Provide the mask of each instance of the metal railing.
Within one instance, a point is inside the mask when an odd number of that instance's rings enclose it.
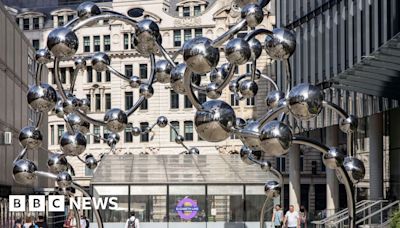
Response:
[[[372,212],[371,210],[369,215],[364,217],[361,219],[356,221],[356,225],[360,226],[361,224],[365,225],[369,225],[373,227],[377,227],[375,226],[382,227],[380,226],[386,227],[391,220],[390,216],[392,212],[400,209],[400,201],[398,200],[397,200],[383,207],[382,206],[379,210]]]

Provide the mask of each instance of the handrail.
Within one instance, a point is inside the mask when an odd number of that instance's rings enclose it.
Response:
[[[372,207],[381,203],[388,202],[387,200],[377,200],[379,201],[375,201],[372,205],[371,203],[368,207],[361,209],[363,210],[357,211],[356,210],[356,215],[366,210],[366,209],[370,209]],[[335,221],[335,224],[337,224],[346,220],[348,219],[345,217],[337,221]]]
[[[356,220],[356,224],[359,224],[364,221],[371,218],[371,217],[376,215],[386,210],[387,209],[392,207],[397,204],[400,206],[400,201],[398,200],[393,202],[392,203],[387,205],[387,206],[381,208],[373,213],[372,213],[357,221]]]

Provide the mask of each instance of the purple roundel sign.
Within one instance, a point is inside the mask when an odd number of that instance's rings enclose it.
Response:
[[[185,198],[181,200],[177,203],[176,210],[181,219],[188,220],[190,220],[195,217],[199,210],[199,207],[197,206],[197,202],[189,198]]]

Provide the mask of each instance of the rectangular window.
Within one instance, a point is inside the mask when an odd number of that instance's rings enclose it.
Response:
[[[251,73],[252,64],[246,64],[246,73]]]
[[[215,215],[216,210],[218,216],[212,216],[212,222],[228,223],[235,222],[240,222],[244,221],[243,214],[244,202],[244,186],[240,185],[208,185],[207,189],[208,215]]]
[[[109,135],[111,132],[112,131],[110,131],[106,128],[104,128],[103,133],[103,138],[106,139],[107,139]]]
[[[194,16],[200,16],[201,14],[201,7],[199,6],[194,6]]]
[[[64,16],[58,16],[58,26],[64,26]]]
[[[192,37],[192,30],[190,29],[185,29],[184,32],[184,42],[185,42],[191,39]]]
[[[143,142],[149,142],[149,135],[148,133],[144,133],[145,134],[141,134],[140,141]],[[142,122],[141,124],[140,122],[140,127],[142,131],[143,132],[144,132],[149,125],[150,124],[146,122]]]
[[[139,65],[140,69],[140,78],[143,79],[147,79],[148,75],[148,65],[146,64],[141,64]]]
[[[111,75],[109,71],[106,71],[106,82],[110,82],[111,80]]]
[[[207,97],[206,94],[202,93],[199,93],[198,95],[198,99],[200,103],[201,104],[205,103],[207,101]]]
[[[32,40],[32,45],[36,51],[37,50],[39,49],[39,40]]]
[[[285,157],[277,157],[276,159],[276,163],[277,169],[281,172],[285,172],[286,170],[286,161]]]
[[[231,106],[235,107],[233,106],[239,106],[239,100],[235,98],[235,94],[233,92],[231,95]]]
[[[73,20],[74,16],[75,15],[68,15],[67,18],[68,22],[72,20]]]
[[[192,108],[193,106],[191,102],[187,96],[185,94],[184,101],[184,108]]]
[[[183,7],[183,17],[190,17],[190,7]]]
[[[133,75],[133,66],[131,65],[125,65],[125,76],[130,77],[134,76]]]
[[[133,130],[129,127],[128,126],[125,130],[125,143],[129,143],[133,142],[133,137],[131,131]]]
[[[112,107],[111,102],[111,94],[107,93],[106,95],[105,93],[105,109],[107,110],[111,109],[111,105]]]
[[[89,105],[89,110],[90,112],[91,100],[91,95],[90,94],[86,94],[86,97],[88,101]]]
[[[197,28],[199,29],[195,29],[195,37],[199,37],[203,36],[203,32],[202,28]]]
[[[61,83],[65,84],[66,82],[66,68],[60,68],[60,77]]]
[[[92,141],[96,144],[100,143],[100,137],[98,136],[101,136],[100,130],[100,126],[94,126],[93,131],[94,136],[95,134],[94,139],[94,141]]]
[[[100,36],[95,36],[93,37],[94,41],[94,51],[96,52],[100,51]]]
[[[179,94],[172,90],[171,89],[170,98],[170,108],[173,109],[179,109]]]
[[[150,186],[140,185],[130,186],[130,195],[131,193],[130,202],[130,210],[135,212],[135,217],[140,218],[140,222],[151,223],[163,223],[167,222],[167,185],[156,185]]]
[[[129,34],[124,34],[124,48],[125,50],[129,49]]]
[[[90,38],[89,36],[85,36],[84,38],[83,36],[83,40],[84,52],[90,52]]]
[[[91,66],[87,66],[87,82],[89,83],[93,82],[93,71]]]
[[[69,67],[68,69],[70,77],[70,84],[74,83],[73,82],[74,76],[74,71],[73,67]]]
[[[140,110],[148,110],[148,100],[146,99],[141,103]]]
[[[54,125],[50,125],[50,129],[51,127],[50,132],[51,130],[50,144],[53,145],[55,144],[55,134]]]
[[[106,35],[103,37],[104,47],[104,51],[110,51],[111,47],[110,35]]]
[[[254,106],[255,104],[255,97],[251,97],[253,98],[249,98],[246,100],[246,104],[249,106]]]
[[[85,165],[85,176],[93,176],[93,170],[89,168]]]
[[[134,39],[134,35],[133,32],[130,36],[130,49],[135,49],[133,41]]]
[[[102,73],[100,72],[96,72],[96,81],[98,82],[102,82]]]
[[[57,137],[58,140],[56,141],[60,142],[60,140],[64,132],[64,125],[58,125],[57,128],[58,128],[58,132],[57,136],[58,138]]]
[[[133,92],[125,92],[125,110],[127,110],[131,108],[132,108],[133,104]]]
[[[95,94],[95,111],[97,111],[97,112],[101,110],[101,103],[100,94]]]
[[[178,121],[171,121],[170,124],[171,124],[170,131],[170,140],[171,142],[175,142],[175,139],[179,133],[179,128],[180,128],[179,124],[180,125]]]
[[[29,19],[25,18],[23,20],[23,30],[29,30],[30,26]]]
[[[181,38],[181,30],[174,30],[174,47],[180,47],[182,45]]]
[[[185,141],[193,141],[193,122],[191,121],[185,121],[184,124],[184,135]]]
[[[39,18],[33,18],[33,29],[37,30],[37,28],[38,30],[40,26],[39,25]]]

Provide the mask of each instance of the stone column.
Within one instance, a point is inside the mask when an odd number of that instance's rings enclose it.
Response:
[[[383,170],[383,116],[381,112],[377,114],[373,115],[369,118],[369,129],[368,133],[369,137],[369,168],[370,182],[369,180],[370,186],[370,200],[379,200],[384,198],[383,191],[383,177],[384,179]]]
[[[389,154],[390,180],[390,194],[389,198],[393,200],[396,199],[396,200],[400,199],[400,168],[399,170],[400,164],[400,129],[397,124],[400,120],[400,109],[398,108],[390,111],[390,126],[389,124],[390,132],[390,150]]]
[[[326,194],[327,216],[330,216],[334,214],[336,210],[339,206],[339,183],[336,176],[335,171],[328,168],[326,168],[326,177],[327,187]],[[338,126],[332,126],[326,128],[326,145],[334,147],[338,146],[338,135],[339,133]]]
[[[289,152],[289,205],[293,205],[294,206],[296,211],[300,210],[299,209],[301,193],[300,190],[301,189],[300,182],[300,145],[296,144],[291,146],[291,148]]]
[[[39,29],[43,29],[44,25],[44,18],[43,17],[39,17]]]

